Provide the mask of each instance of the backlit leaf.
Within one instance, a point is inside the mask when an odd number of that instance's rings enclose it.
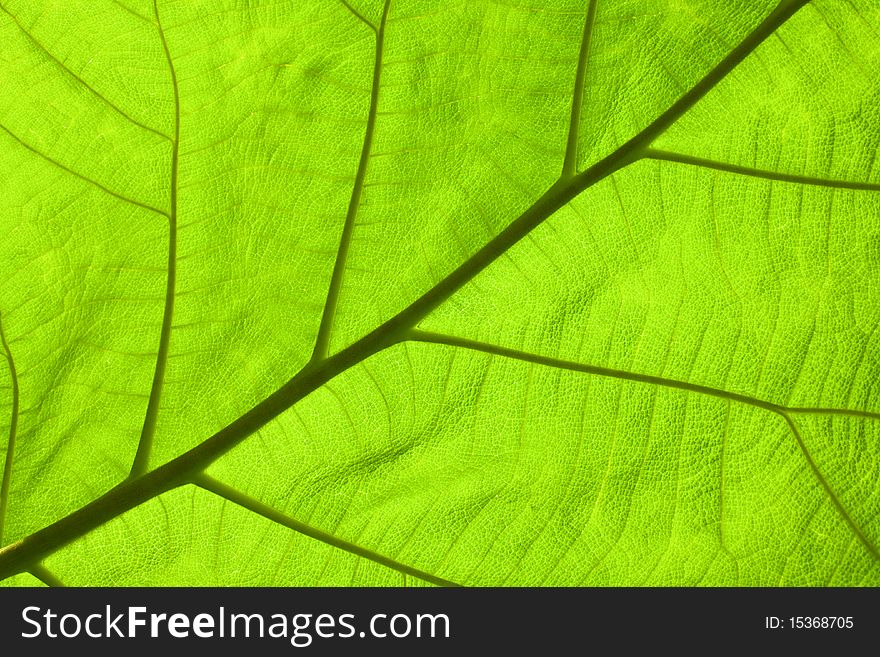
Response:
[[[879,585],[880,566],[880,8],[876,0],[476,0],[1,0],[0,5],[0,422],[0,579],[7,585]]]

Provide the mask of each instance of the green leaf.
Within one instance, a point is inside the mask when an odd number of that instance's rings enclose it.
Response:
[[[880,6],[873,0],[533,0],[529,2],[408,0],[1,0],[0,25],[0,326],[5,367],[0,368],[0,581],[12,585],[880,585],[880,130]]]

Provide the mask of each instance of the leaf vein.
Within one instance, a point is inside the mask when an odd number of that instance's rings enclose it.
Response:
[[[801,409],[794,409],[749,396],[684,381],[590,365],[543,356],[453,336],[415,330],[410,333],[409,339],[421,342],[471,350],[507,358],[594,375],[671,388],[702,394],[759,408],[782,416],[789,426],[801,451],[811,470],[840,514],[873,557],[880,561],[880,552],[850,515],[814,461],[791,416]],[[848,412],[844,410],[822,409],[842,414],[866,415],[859,412]],[[878,419],[877,414],[867,414],[873,419]]]
[[[583,32],[578,59],[573,95],[567,143],[562,171],[562,177],[572,177],[577,171],[577,164],[581,117],[585,87],[586,72],[588,61],[597,8],[598,0],[588,0]]]
[[[423,571],[361,546],[302,522],[226,484],[207,475],[199,475],[192,483],[226,500],[272,521],[313,539],[395,570],[444,587],[458,587],[458,584]]]
[[[326,358],[329,350],[330,336],[335,318],[356,219],[359,210],[372,148],[376,124],[381,78],[385,29],[392,0],[385,0],[381,22],[376,34],[375,58],[369,110],[360,159],[355,178],[328,290],[326,300],[316,338],[312,358],[315,362]]]
[[[152,133],[166,140],[171,140],[169,136],[158,130],[150,127],[140,122],[104,96],[57,58],[37,39],[23,26],[16,16],[9,11],[1,2],[0,11],[4,12],[16,25],[29,41],[61,70],[78,83],[85,89],[133,125]]]
[[[125,196],[114,191],[96,181],[81,174],[67,166],[43,153],[23,140],[5,126],[0,125],[0,129],[26,149],[65,172],[83,181],[88,183],[115,198],[124,202],[147,210],[154,213],[167,217],[169,216],[168,212],[147,204]]]
[[[176,71],[159,15],[157,0],[153,0],[156,25],[166,59],[171,79],[175,107],[169,202],[170,206],[166,288],[162,323],[152,384],[141,433],[129,476],[133,478],[143,473],[148,468],[150,455],[153,445],[167,366],[173,322],[174,305],[176,290],[177,243],[177,208],[180,132],[180,95]]]
[[[5,333],[3,325],[2,313],[0,313],[0,339],[10,374],[12,390],[12,400],[10,421],[6,447],[2,480],[0,484],[0,547],[4,546],[3,538],[9,499],[9,495],[19,413],[20,394],[17,370]]]
[[[29,573],[50,587],[65,587],[66,585],[54,574],[42,564],[36,564],[29,569]]]
[[[369,20],[360,12],[352,5],[346,0],[340,0],[340,1],[348,11],[350,13],[374,32],[378,32],[378,28],[373,22]]]
[[[819,468],[802,438],[796,424],[789,414],[783,410],[780,413],[786,421],[804,457],[812,472],[837,510],[851,530],[876,561],[880,561],[880,551],[877,547],[864,532],[842,503],[838,496]]]
[[[880,191],[880,184],[876,183],[830,179],[784,173],[761,169],[741,166],[683,154],[650,148],[646,152],[646,157],[654,160],[671,162],[763,179],[836,189],[845,189],[861,191]]]

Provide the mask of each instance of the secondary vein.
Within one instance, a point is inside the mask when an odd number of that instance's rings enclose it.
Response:
[[[791,413],[810,415],[837,415],[876,420],[880,420],[880,413],[853,409],[826,408],[818,407],[787,407],[786,410]]]
[[[621,169],[643,157],[653,141],[703,97],[801,7],[809,0],[782,0],[776,8],[729,54],[677,101],[643,130],[606,157],[576,175],[567,178],[561,177],[521,215],[445,278],[378,329],[395,333],[398,337],[417,324],[426,316],[543,222],[585,190]]]
[[[113,0],[114,3],[123,10],[133,16],[153,26],[155,25],[153,20],[133,10],[127,6],[119,0]]]
[[[566,150],[562,170],[562,177],[571,177],[577,172],[577,163],[580,127],[587,66],[598,0],[589,0],[585,19],[582,39],[580,49],[573,93],[572,103]]]
[[[47,57],[62,71],[68,75],[80,85],[118,114],[137,127],[150,132],[164,139],[169,140],[169,136],[140,122],[99,92],[56,57],[22,25],[18,18],[0,3],[0,10],[9,16],[19,29],[31,43]],[[135,13],[129,10],[130,13]]]
[[[811,409],[791,408],[753,397],[706,386],[673,379],[591,365],[549,357],[454,336],[424,331],[413,330],[408,339],[420,342],[466,349],[540,365],[600,376],[682,390],[723,399],[727,403],[728,415],[731,401],[748,405],[772,412],[783,417],[790,428],[795,440],[811,471],[826,493],[843,519],[874,558],[880,560],[880,553],[852,517],[818,467],[801,436],[790,414],[806,411],[843,414],[878,419],[876,414],[834,409]],[[722,446],[722,455],[726,437],[726,428]],[[721,480],[723,496],[723,469]]]
[[[623,145],[619,150],[639,151],[642,156],[645,150],[677,120],[723,80],[734,68],[753,52],[782,25],[796,13],[799,9],[808,4],[809,0],[780,0],[774,10],[705,76],[643,130]]]
[[[850,416],[865,419],[880,420],[880,413],[855,409],[795,407],[779,404],[751,396],[671,378],[611,368],[551,357],[452,335],[414,329],[409,331],[405,339],[410,341],[456,347],[555,368],[664,387],[683,390],[752,406],[776,413]]]
[[[796,424],[787,412],[780,413],[785,419],[806,461],[814,476],[826,493],[839,513],[855,535],[875,560],[880,561],[880,552],[875,544],[871,541],[845,507],[830,484],[826,479],[816,463],[801,436]]]
[[[38,579],[48,586],[53,588],[66,586],[58,577],[42,564],[36,564],[29,569],[30,574]]]
[[[17,370],[4,330],[3,324],[2,313],[0,313],[0,340],[8,367],[12,386],[12,407],[2,479],[0,486],[0,548],[4,544],[3,539],[8,506],[10,485],[12,474],[12,469],[15,447],[19,410],[20,395]]]
[[[326,358],[329,350],[330,335],[335,317],[355,224],[360,204],[374,137],[381,80],[384,37],[387,19],[390,8],[391,0],[386,0],[379,28],[376,32],[376,42],[370,102],[366,127],[360,158],[337,253],[312,357],[314,362]]]
[[[157,0],[153,1],[157,27],[170,73],[174,99],[174,136],[172,142],[172,161],[170,185],[170,203],[166,290],[162,324],[151,390],[141,434],[129,477],[136,477],[147,470],[152,449],[166,371],[172,327],[176,285],[177,233],[177,210],[180,128],[180,96],[176,72],[159,15]]]
[[[377,32],[377,26],[373,22],[369,20],[351,4],[346,0],[340,0],[341,4],[354,16],[360,21],[368,27],[375,32]]]
[[[650,148],[646,150],[646,157],[659,161],[668,161],[696,167],[704,168],[774,181],[786,182],[814,186],[861,191],[880,191],[880,184],[864,182],[830,179],[799,175],[741,166],[673,152]]]
[[[414,341],[466,349],[545,366],[588,374],[692,392],[714,397],[728,401],[733,401],[775,412],[783,410],[782,406],[760,399],[711,387],[674,379],[592,365],[545,356],[455,336],[419,330],[414,330],[409,333],[408,339]]]
[[[200,475],[193,480],[194,484],[250,511],[306,536],[395,570],[444,587],[458,587],[456,583],[430,574],[381,554],[345,540],[295,519],[260,501],[230,486],[207,475]]]
[[[0,129],[26,149],[65,172],[83,181],[88,183],[113,197],[124,202],[163,216],[168,216],[168,212],[120,194],[106,187],[100,183],[72,169],[66,165],[48,156],[26,142],[6,127],[0,124]]]

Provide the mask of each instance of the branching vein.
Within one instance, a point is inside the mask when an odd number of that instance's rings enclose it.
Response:
[[[346,0],[339,0],[349,12],[368,27],[375,32],[378,32],[378,28],[373,22],[369,20],[350,3]],[[387,10],[387,2],[386,4],[386,12]],[[384,26],[384,19],[383,24]]]
[[[732,401],[752,406],[772,412],[783,417],[790,428],[801,452],[815,477],[847,524],[875,559],[880,560],[880,551],[856,523],[814,461],[791,416],[805,409],[790,408],[760,399],[723,390],[678,380],[584,364],[539,355],[489,344],[460,337],[416,330],[411,332],[409,339],[421,342],[466,349],[541,365],[589,374],[677,389],[710,396],[725,400],[728,404]],[[874,419],[880,419],[877,414],[831,409],[826,409],[827,413],[857,414]],[[814,412],[820,409],[810,409]]]
[[[880,561],[880,550],[864,532],[847,510],[815,462],[803,439],[793,418],[786,412],[780,413],[785,419],[803,455],[816,479],[821,485],[838,512],[843,518],[857,538],[876,560]]]
[[[146,471],[153,443],[164,383],[173,321],[173,315],[176,287],[177,241],[177,206],[180,134],[180,96],[176,72],[159,15],[157,0],[154,0],[154,9],[157,27],[169,69],[173,90],[175,114],[174,119],[174,135],[172,143],[172,160],[170,186],[170,204],[166,291],[161,331],[150,395],[136,454],[131,468],[130,477],[135,477]]]
[[[42,564],[36,564],[29,569],[29,573],[50,587],[65,587],[66,585],[53,573]]]
[[[297,520],[224,483],[206,475],[200,475],[193,480],[195,484],[246,509],[304,535],[355,555],[375,562],[402,573],[413,576],[440,586],[451,587],[459,586],[453,582],[435,576],[397,561],[386,556],[347,541]]]
[[[847,189],[861,191],[880,191],[880,184],[873,183],[819,178],[778,172],[735,165],[673,152],[665,151],[651,148],[646,151],[646,157],[655,160],[672,162],[769,180],[840,189]]]
[[[165,139],[170,140],[169,136],[140,122],[124,110],[104,96],[57,58],[23,26],[16,16],[6,9],[4,5],[0,2],[0,11],[7,14],[29,41],[58,67],[62,71],[69,76],[90,93],[132,124]],[[126,8],[131,13],[135,13]]]
[[[373,75],[369,110],[362,150],[336,257],[326,300],[314,347],[313,360],[326,358],[329,348],[330,336],[336,313],[353,232],[360,204],[373,142],[380,91],[384,38],[387,19],[392,0],[386,0],[379,28],[376,32],[376,43]],[[348,3],[342,2],[353,11]]]
[[[577,172],[577,163],[580,128],[587,66],[593,29],[594,25],[598,0],[588,0],[588,3],[578,61],[573,96],[567,143],[562,172],[562,177],[571,177]]]
[[[16,436],[19,412],[19,389],[18,376],[14,360],[4,330],[2,314],[0,314],[0,340],[8,367],[12,388],[12,400],[10,421],[6,447],[2,479],[0,483],[0,547],[4,546],[4,531],[9,499],[9,494],[15,448]]]
[[[27,143],[3,125],[0,125],[0,129],[26,149],[65,172],[99,189],[107,194],[124,202],[163,216],[168,216],[168,212],[125,196],[111,190],[100,183],[77,172],[65,165],[43,153]]]
[[[544,356],[459,337],[417,330],[412,330],[407,338],[416,341],[467,349],[546,366],[589,374],[693,392],[726,400],[733,401],[775,412],[783,410],[779,405],[749,396],[679,380],[591,365]]]
[[[155,24],[153,20],[135,11],[129,7],[119,0],[112,0],[115,4],[126,12],[135,17],[154,26]]]

